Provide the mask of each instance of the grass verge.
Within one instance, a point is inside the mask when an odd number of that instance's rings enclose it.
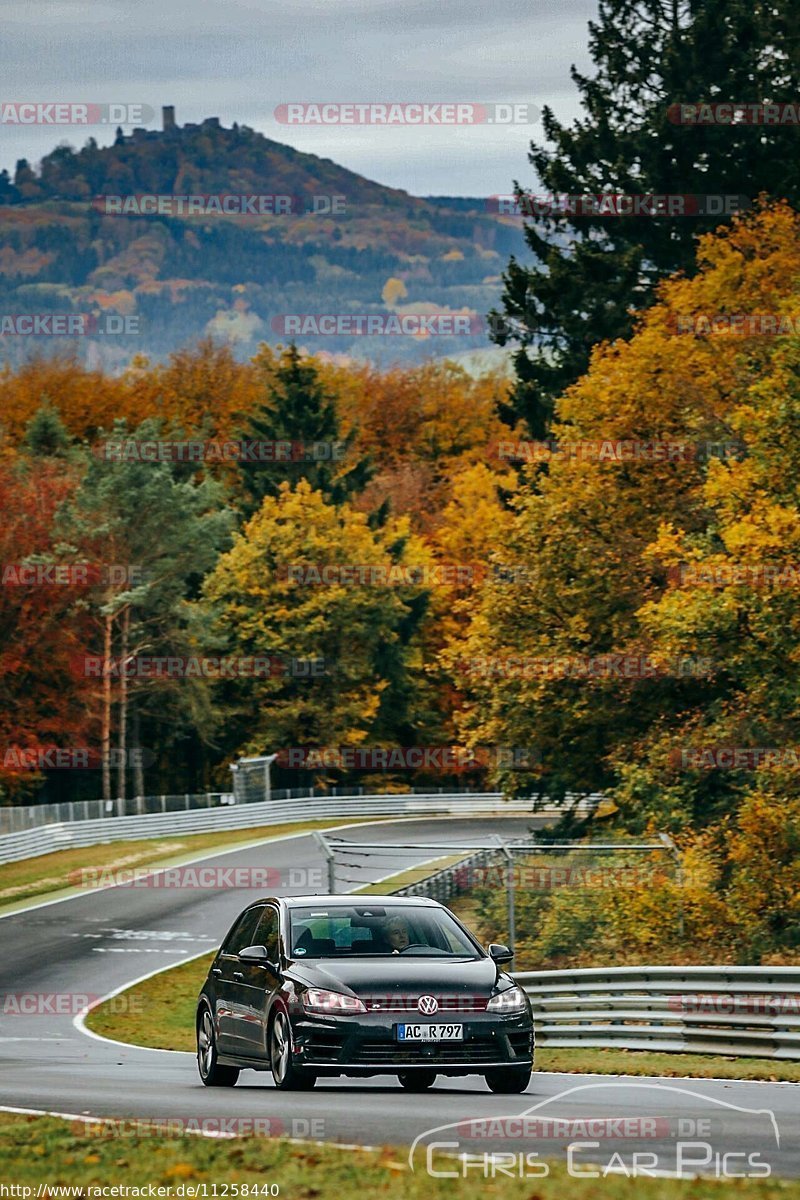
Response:
[[[98,1126],[45,1116],[26,1116],[0,1112],[0,1155],[5,1163],[3,1183],[32,1189],[27,1196],[56,1200],[55,1186],[81,1188],[83,1197],[92,1197],[92,1188],[124,1187],[169,1189],[159,1193],[165,1197],[184,1197],[214,1195],[241,1195],[347,1200],[376,1195],[386,1200],[439,1200],[456,1196],[461,1200],[532,1200],[559,1200],[578,1191],[562,1163],[550,1163],[548,1177],[486,1179],[476,1172],[466,1178],[432,1178],[421,1164],[413,1174],[409,1169],[404,1151],[387,1147],[377,1151],[343,1150],[331,1145],[299,1144],[278,1138],[246,1136],[233,1141],[151,1132],[134,1123]],[[719,1200],[732,1194],[760,1200],[783,1200],[800,1195],[800,1184],[772,1179],[735,1181],[648,1179],[609,1175],[605,1179],[587,1182],[582,1193],[589,1200],[602,1194],[603,1200],[628,1200],[634,1187],[641,1200]],[[453,1171],[459,1164],[452,1159],[441,1159],[433,1165],[440,1171]]]
[[[93,1009],[85,1021],[87,1027],[102,1036],[151,1048],[195,1051],[194,1029],[197,998],[216,951],[212,952],[153,976]]]
[[[554,1048],[542,1047],[537,1050],[536,1065],[539,1070],[570,1073],[604,1073],[674,1077],[720,1078],[726,1079],[800,1082],[800,1062],[777,1061],[770,1059],[644,1051],[628,1051],[617,1048]]]

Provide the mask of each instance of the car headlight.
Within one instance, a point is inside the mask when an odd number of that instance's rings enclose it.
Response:
[[[302,1005],[309,1010],[330,1013],[347,1013],[366,1012],[363,1002],[357,997],[323,989],[312,988],[302,994]]]
[[[521,987],[516,985],[494,996],[488,1002],[486,1010],[505,1015],[522,1012],[527,1009],[527,1001],[525,993]]]

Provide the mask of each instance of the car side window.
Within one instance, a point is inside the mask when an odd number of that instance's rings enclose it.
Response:
[[[260,908],[254,908],[245,912],[235,926],[222,949],[222,954],[236,955],[244,948],[255,943],[255,934],[257,926],[264,910]]]
[[[253,944],[264,945],[268,953],[269,961],[273,963],[278,962],[279,952],[279,920],[277,910],[268,905],[263,912],[255,934]]]

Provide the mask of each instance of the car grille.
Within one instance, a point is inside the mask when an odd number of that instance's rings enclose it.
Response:
[[[473,1064],[496,1061],[501,1053],[493,1038],[476,1038],[456,1043],[399,1043],[387,1041],[363,1041],[357,1048],[355,1063],[384,1063],[406,1065],[418,1062],[422,1064]]]

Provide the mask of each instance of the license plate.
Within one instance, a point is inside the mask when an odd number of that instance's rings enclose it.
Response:
[[[463,1041],[463,1024],[398,1024],[397,1029],[397,1037],[399,1041]]]

